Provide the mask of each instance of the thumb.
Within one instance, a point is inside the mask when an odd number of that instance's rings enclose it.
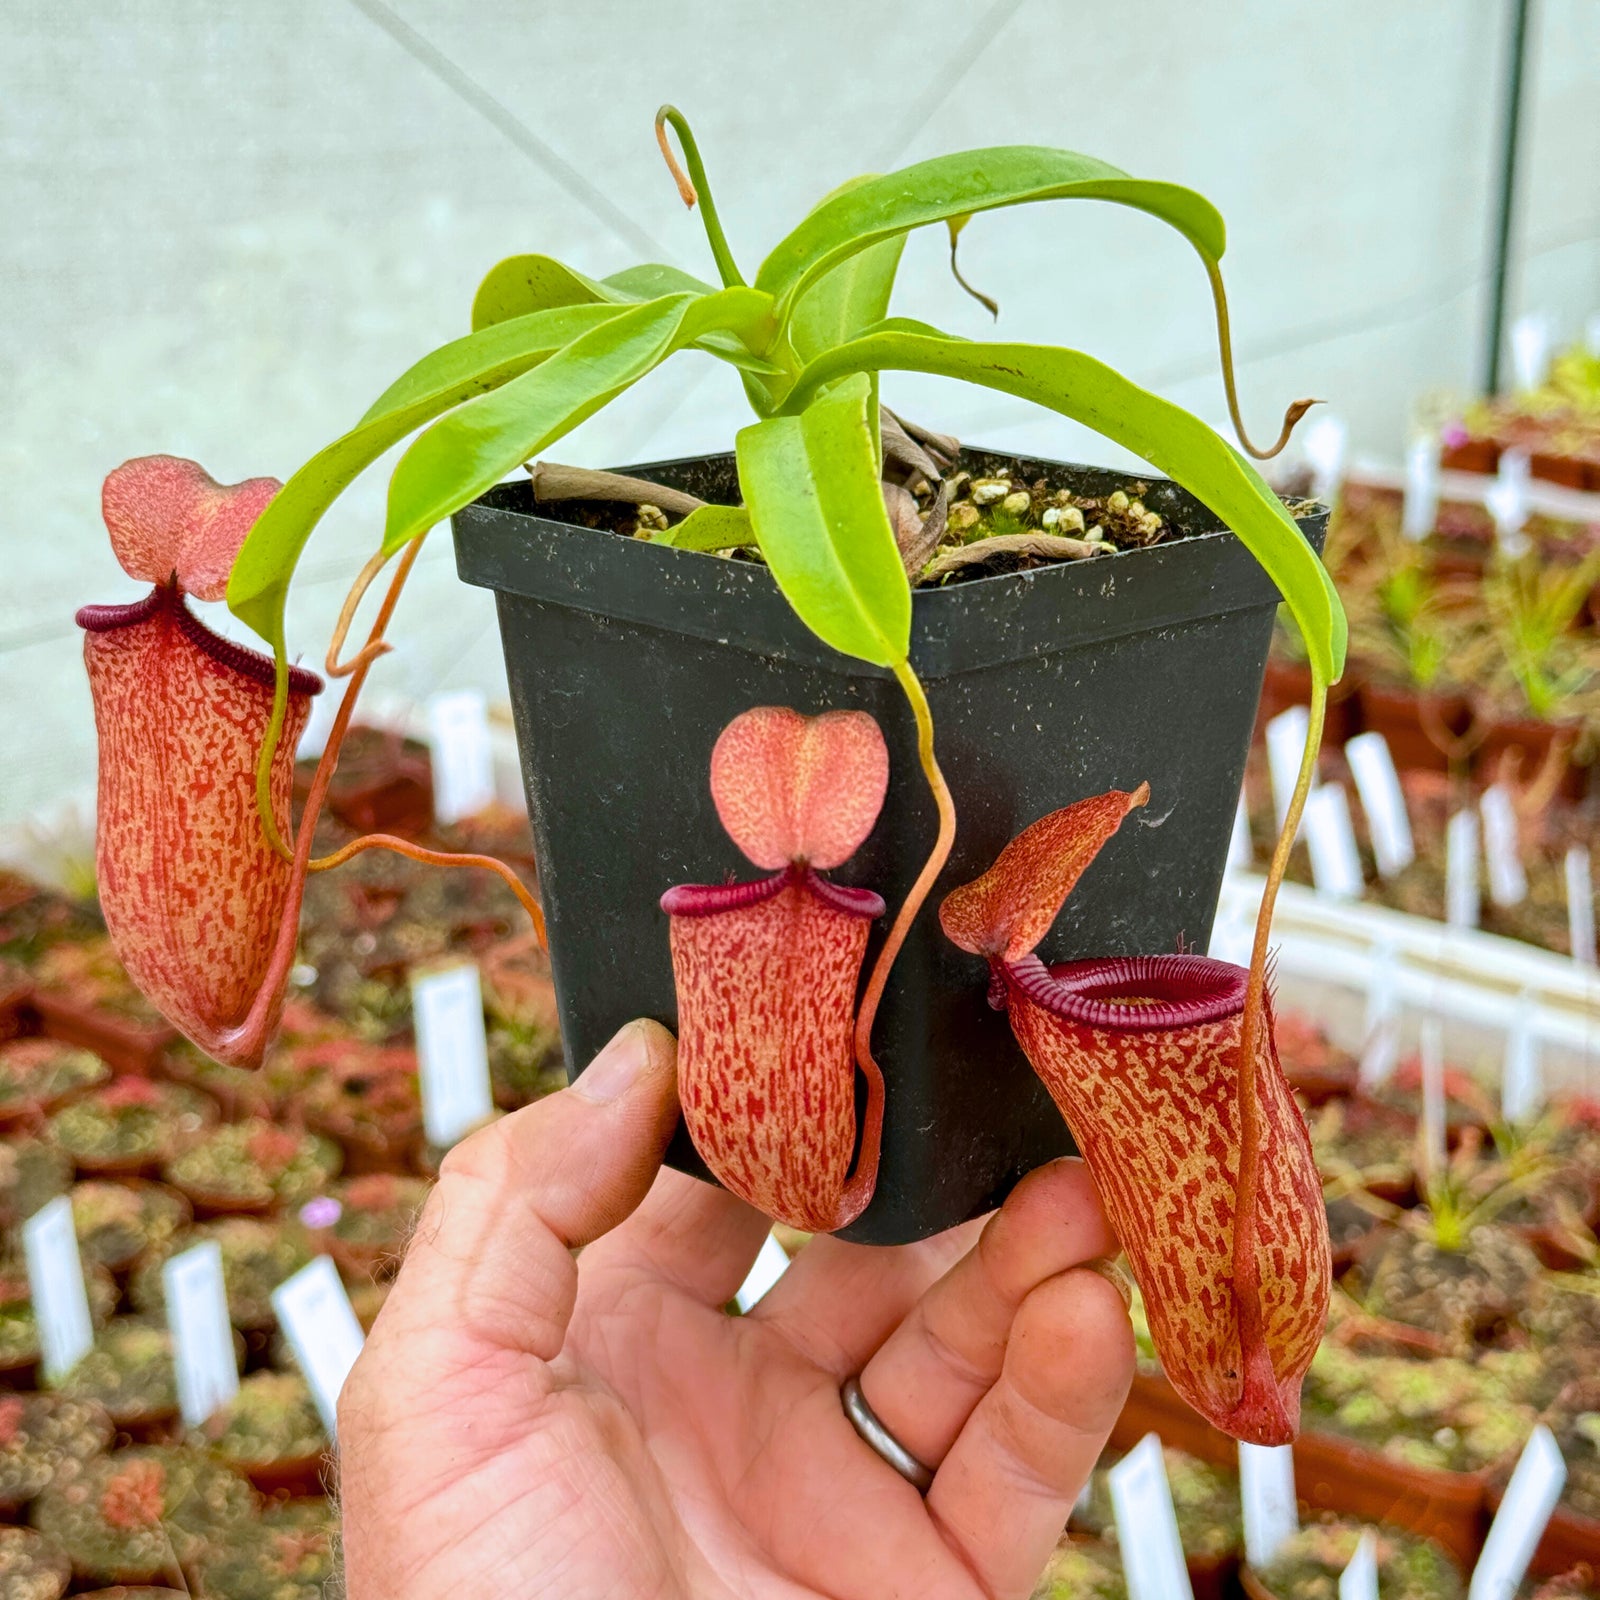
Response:
[[[487,1348],[514,1349],[549,1362],[560,1352],[576,1295],[577,1269],[571,1251],[608,1233],[633,1212],[650,1189],[677,1118],[675,1042],[665,1028],[638,1020],[619,1031],[572,1086],[478,1131],[448,1153],[374,1337],[391,1328],[451,1324],[453,1333]]]

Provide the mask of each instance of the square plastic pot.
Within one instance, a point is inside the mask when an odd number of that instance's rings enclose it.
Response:
[[[871,1243],[903,1243],[947,1228],[997,1203],[1025,1172],[1073,1149],[1064,1125],[999,1015],[986,1005],[984,965],[945,941],[934,913],[944,892],[984,871],[1016,832],[1043,814],[1085,796],[1149,780],[1153,794],[1086,874],[1040,952],[1047,960],[1206,948],[1217,901],[1278,595],[1245,547],[1175,484],[1146,479],[1145,503],[1190,536],[1124,554],[916,591],[911,658],[933,705],[939,757],[959,811],[955,852],[892,973],[873,1038],[887,1080],[882,1158],[875,1199],[844,1237]],[[882,726],[892,758],[888,798],[874,834],[835,879],[876,889],[894,912],[934,842],[935,816],[916,758],[913,720],[891,675],[831,651],[798,622],[762,564],[674,550],[557,518],[574,507],[535,507],[527,484],[499,486],[453,519],[460,577],[495,592],[550,941],[550,953],[569,1074],[576,1074],[622,1023],[642,1014],[675,1025],[675,999],[662,894],[671,885],[757,875],[723,832],[708,794],[708,762],[716,736],[735,715],[756,705],[867,710]],[[1108,494],[1130,475],[969,450],[962,464]],[[738,499],[731,455],[624,469],[729,504]],[[681,1128],[668,1160],[700,1176],[706,1171]],[[1327,512],[1320,507],[1300,524],[1319,549]]]

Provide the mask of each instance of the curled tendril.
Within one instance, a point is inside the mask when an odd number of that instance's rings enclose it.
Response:
[[[949,262],[952,276],[965,293],[985,307],[994,319],[998,320],[1000,305],[994,298],[979,290],[965,278],[960,268],[958,258],[958,242],[960,234],[971,219],[969,214],[949,219],[948,223],[949,241]]]
[[[685,205],[692,208],[698,204],[708,241],[724,287],[744,286],[746,282],[735,261],[723,230],[696,142],[686,118],[672,105],[663,105],[656,115],[655,126],[657,141]],[[687,165],[687,173],[674,154],[666,132],[669,125],[678,135]]]
[[[347,678],[393,648],[381,639],[372,640],[346,662],[338,659],[361,601],[389,559],[388,554],[380,549],[361,570],[342,604],[328,648],[324,665],[325,671],[330,678]]]
[[[1296,425],[1310,408],[1322,402],[1316,399],[1305,398],[1294,401],[1286,409],[1279,436],[1269,449],[1261,449],[1252,442],[1244,427],[1238,399],[1232,349],[1230,319],[1220,263],[1202,252],[1213,295],[1223,378],[1230,417],[1236,434],[1246,452],[1257,460],[1268,460],[1279,454],[1288,442]]]

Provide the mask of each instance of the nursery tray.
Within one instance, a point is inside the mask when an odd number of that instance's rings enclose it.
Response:
[[[1385,1523],[1438,1541],[1469,1569],[1479,1554],[1488,1523],[1486,1483],[1479,1475],[1415,1468],[1336,1436],[1307,1429],[1293,1444],[1297,1497],[1311,1509]],[[1116,1449],[1128,1450],[1149,1432],[1155,1432],[1163,1443],[1214,1465],[1236,1470],[1239,1450],[1235,1441],[1210,1425],[1186,1404],[1162,1375],[1137,1373],[1127,1403],[1112,1432],[1110,1443]]]

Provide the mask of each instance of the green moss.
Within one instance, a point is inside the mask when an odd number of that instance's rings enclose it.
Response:
[[[57,1600],[66,1592],[71,1576],[71,1565],[66,1553],[58,1543],[30,1528],[0,1528],[0,1594],[7,1600]]]
[[[191,1563],[213,1548],[227,1547],[256,1507],[254,1493],[242,1478],[192,1449],[153,1446],[124,1450],[91,1462],[71,1478],[53,1485],[35,1503],[33,1515],[37,1527],[69,1550],[79,1577],[101,1583],[151,1581],[168,1575],[174,1562]]]
[[[327,1501],[300,1501],[267,1508],[256,1522],[229,1541],[229,1547],[211,1552],[198,1563],[195,1574],[197,1600],[324,1600],[337,1573],[337,1516]]]
[[[1362,1355],[1325,1342],[1315,1356],[1302,1396],[1308,1423],[1345,1435],[1413,1465],[1468,1472],[1493,1464],[1522,1444],[1538,1417],[1538,1406],[1528,1399],[1528,1386],[1538,1382],[1538,1365],[1526,1352],[1488,1352],[1477,1361]]]
[[[98,1407],[70,1398],[44,1394],[8,1394],[0,1397],[0,1505],[17,1506],[34,1498],[49,1485],[63,1464],[88,1460],[101,1453],[112,1439],[111,1422]]]
[[[56,1386],[57,1392],[80,1401],[98,1403],[118,1426],[132,1425],[174,1415],[178,1403],[171,1337],[167,1330],[154,1320],[134,1317],[114,1317],[98,1335],[95,1346]]]
[[[487,1037],[489,1063],[495,1101],[505,1109],[514,1109],[539,1099],[563,1087],[566,1081],[558,1033],[537,1023],[491,1019]]]
[[[362,1257],[391,1258],[397,1263],[410,1239],[415,1224],[432,1186],[428,1180],[388,1174],[376,1174],[351,1179],[333,1187],[329,1194],[340,1204],[340,1212],[330,1231],[333,1237]]]
[[[190,1431],[188,1443],[211,1452],[240,1469],[305,1459],[320,1454],[329,1444],[305,1380],[296,1373],[261,1371],[244,1379],[234,1399],[199,1428]]]
[[[1257,1575],[1278,1600],[1338,1600],[1338,1580],[1354,1553],[1364,1528],[1354,1522],[1326,1522],[1306,1527],[1287,1541],[1274,1561]],[[1384,1600],[1460,1600],[1464,1592],[1461,1574],[1444,1551],[1430,1541],[1379,1528],[1377,1535],[1378,1589]]]
[[[1109,1546],[1101,1543],[1070,1541],[1059,1545],[1033,1594],[1033,1600],[1127,1600],[1127,1588],[1118,1553]]]
[[[125,1077],[94,1091],[56,1114],[50,1121],[51,1137],[81,1165],[117,1161],[160,1162],[199,1133],[215,1116],[215,1104],[197,1091],[181,1085],[156,1083],[142,1078]]]
[[[192,1194],[246,1205],[297,1204],[318,1192],[339,1169],[342,1154],[333,1142],[316,1134],[292,1132],[262,1119],[218,1126],[167,1161],[162,1172],[167,1181]]]
[[[77,1184],[71,1191],[74,1222],[82,1258],[117,1269],[130,1263],[144,1249],[166,1242],[190,1222],[190,1209],[181,1197],[158,1185],[138,1182],[89,1181]]]
[[[72,1162],[55,1146],[47,1141],[33,1138],[12,1138],[0,1141],[0,1229],[16,1227],[49,1201],[66,1192],[71,1185],[73,1170]]]
[[[0,1110],[13,1110],[36,1105],[47,1106],[65,1096],[107,1082],[112,1069],[94,1053],[47,1039],[23,1039],[0,1045]]]

